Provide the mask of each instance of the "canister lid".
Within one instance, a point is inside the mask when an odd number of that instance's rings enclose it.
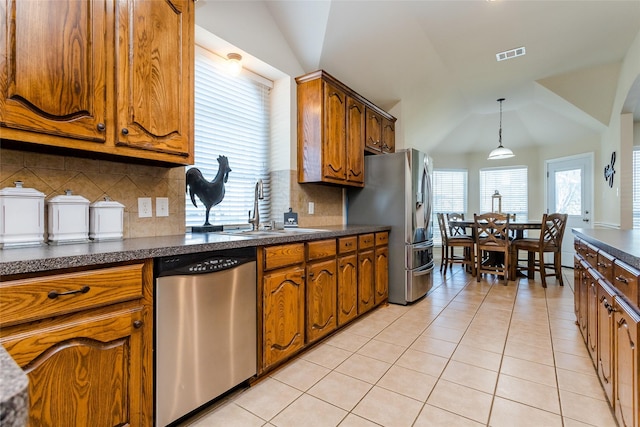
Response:
[[[89,200],[79,195],[73,195],[71,190],[66,190],[64,195],[59,195],[52,198],[47,202],[50,204],[84,204],[89,205]]]
[[[45,194],[33,188],[23,188],[23,181],[14,181],[15,187],[7,187],[0,190],[0,196],[9,197],[19,197],[40,198],[44,198]]]
[[[97,201],[91,204],[90,207],[93,208],[124,208],[124,205],[116,201],[111,200],[107,195],[103,200]]]

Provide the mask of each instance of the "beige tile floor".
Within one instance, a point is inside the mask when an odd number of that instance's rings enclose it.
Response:
[[[616,426],[581,336],[574,322],[572,269],[564,271],[565,287],[559,287],[552,278],[545,291],[539,282],[522,279],[504,284],[490,275],[479,283],[457,265],[445,278],[436,272],[433,291],[425,298],[409,306],[391,305],[381,307],[331,336],[252,387],[240,391],[213,405],[184,424],[188,426],[276,426],[281,427],[338,426],[345,427],[368,426],[496,426],[569,426]]]

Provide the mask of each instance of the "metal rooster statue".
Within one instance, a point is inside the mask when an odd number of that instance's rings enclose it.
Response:
[[[209,219],[210,209],[218,204],[223,200],[225,193],[225,183],[227,182],[229,174],[232,170],[229,165],[227,157],[220,155],[217,160],[219,164],[219,168],[215,177],[210,183],[203,176],[200,170],[196,168],[190,168],[186,173],[186,185],[192,202],[195,207],[198,207],[196,203],[195,196],[197,195],[206,208],[206,218],[203,227],[210,226]]]

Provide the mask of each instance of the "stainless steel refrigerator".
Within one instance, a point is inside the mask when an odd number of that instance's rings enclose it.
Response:
[[[392,227],[389,237],[389,302],[406,305],[424,296],[433,285],[433,228],[431,219],[432,201],[431,183],[432,161],[426,154],[414,149],[407,149],[392,154],[374,155],[365,157],[365,187],[360,189],[349,189],[347,193],[347,224],[378,225],[388,225]]]

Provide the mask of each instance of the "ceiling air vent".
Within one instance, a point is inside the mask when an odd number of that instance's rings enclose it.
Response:
[[[518,48],[517,48],[502,52],[496,54],[496,57],[497,61],[501,61],[514,58],[516,57],[525,55],[525,47],[520,47]]]

